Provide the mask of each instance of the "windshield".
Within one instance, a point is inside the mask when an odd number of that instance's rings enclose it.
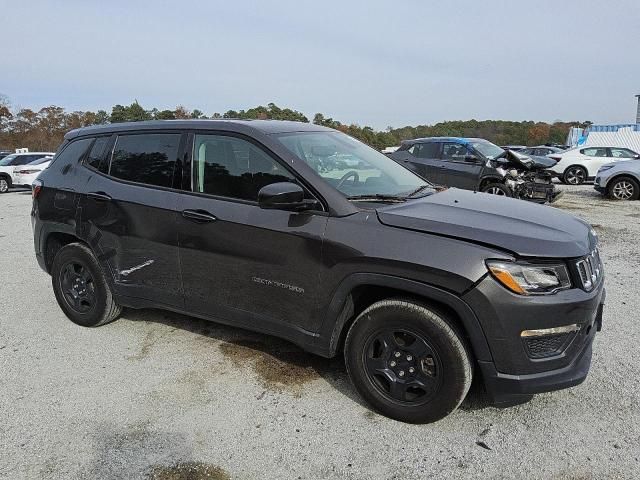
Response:
[[[311,166],[321,178],[349,198],[362,197],[406,197],[419,190],[425,194],[433,190],[430,184],[388,157],[355,139],[340,132],[296,132],[277,135],[278,140],[296,156]]]
[[[0,166],[5,166],[10,165],[12,160],[15,159],[17,155],[16,154],[13,154],[9,155],[0,160]]]
[[[491,160],[497,159],[505,154],[505,150],[494,144],[490,142],[486,141],[480,141],[476,142],[471,142],[472,147],[480,153],[485,157]]]

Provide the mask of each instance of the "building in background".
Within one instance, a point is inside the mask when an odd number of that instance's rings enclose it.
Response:
[[[640,153],[640,123],[634,124],[604,125],[592,125],[585,130],[582,142],[578,142],[577,145],[592,146],[625,147]]]
[[[636,123],[605,125],[592,125],[585,129],[574,127],[571,128],[567,137],[566,145],[574,146],[599,146],[622,147],[627,148],[640,153],[640,94],[635,96],[638,102],[637,106]]]

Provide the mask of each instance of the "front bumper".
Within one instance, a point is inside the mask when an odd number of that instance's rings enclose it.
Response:
[[[608,178],[609,177],[597,176],[596,177],[594,181],[594,189],[600,193],[605,194],[607,189],[606,186]]]
[[[533,394],[565,388],[579,384],[586,378],[591,362],[592,343],[596,333],[601,329],[603,308],[605,297],[604,278],[593,292],[586,292],[576,288],[548,296],[524,297],[509,293],[489,276],[465,296],[465,300],[476,313],[484,331],[493,359],[492,361],[478,361],[479,366],[487,392],[492,402],[499,406],[509,406],[529,400]],[[549,341],[547,350],[533,350],[521,333],[525,330],[540,330],[556,328],[568,325],[577,325],[575,332],[555,343]]]
[[[555,201],[561,193],[555,189],[553,183],[530,182],[526,182],[520,186],[518,193],[519,198],[539,203],[551,203]]]

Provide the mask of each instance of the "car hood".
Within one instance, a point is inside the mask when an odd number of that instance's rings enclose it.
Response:
[[[548,157],[527,155],[509,150],[506,152],[505,159],[511,162],[524,167],[529,170],[538,169],[545,169],[555,165],[556,161]]]
[[[636,172],[640,172],[640,160],[636,159],[629,159],[627,160],[620,160],[602,165],[599,170],[599,171],[604,167],[610,167],[616,169],[616,171],[621,170],[631,171]]]
[[[595,246],[596,242],[595,233],[589,225],[576,217],[552,207],[544,206],[510,198],[452,188],[415,200],[404,203],[381,207],[377,211],[380,222],[386,225],[456,238],[499,248],[520,256],[572,258],[587,255]]]

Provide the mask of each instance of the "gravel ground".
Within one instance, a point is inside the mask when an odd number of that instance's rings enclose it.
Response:
[[[27,192],[11,192],[0,197],[0,478],[155,478],[159,479],[242,478],[543,478],[566,479],[640,478],[640,365],[638,361],[640,294],[640,202],[616,203],[601,199],[590,186],[570,187],[556,206],[590,221],[599,234],[607,275],[608,294],[603,331],[596,337],[592,370],[586,382],[576,388],[536,396],[530,403],[508,409],[487,407],[480,392],[473,392],[458,411],[436,424],[416,426],[393,421],[369,411],[353,392],[341,361],[317,358],[279,340],[170,313],[126,310],[120,320],[98,329],[84,329],[69,322],[56,304],[48,276],[40,270],[34,257],[29,217],[31,199]]]

